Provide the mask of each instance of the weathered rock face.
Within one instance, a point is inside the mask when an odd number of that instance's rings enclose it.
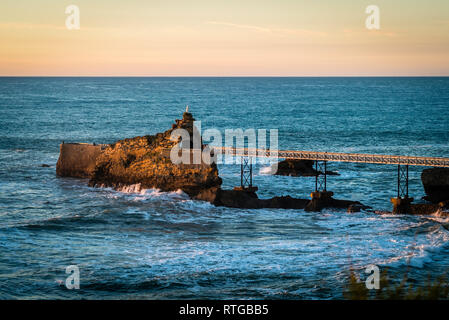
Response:
[[[215,163],[209,164],[202,162],[198,164],[174,164],[170,158],[171,149],[179,142],[170,139],[174,129],[185,129],[190,136],[192,148],[192,135],[196,129],[193,124],[194,120],[190,113],[184,113],[182,120],[177,120],[170,130],[151,136],[144,136],[121,140],[113,144],[105,146],[99,146],[83,144],[61,144],[61,153],[57,168],[57,173],[62,176],[90,178],[89,186],[110,187],[119,189],[137,184],[139,189],[157,188],[163,191],[175,191],[180,189],[186,193],[193,199],[207,201],[217,206],[254,209],[265,208],[302,209],[318,211],[326,207],[345,208],[352,205],[354,210],[367,208],[357,202],[331,199],[324,202],[293,198],[289,196],[276,197],[269,199],[259,199],[256,193],[248,190],[221,190],[222,181],[218,174],[218,170]],[[316,175],[312,161],[305,161],[285,160],[280,166],[284,173],[290,168],[289,174],[300,175]],[[200,142],[197,150],[202,151],[206,147]]]
[[[331,208],[346,209],[350,213],[357,212],[361,210],[371,209],[370,207],[366,206],[361,203],[357,201],[345,200],[333,199],[333,192],[325,191],[320,192],[312,192],[312,200],[310,200],[305,209],[307,211],[320,211],[325,208]]]
[[[426,195],[425,199],[431,202],[436,203],[447,200],[449,200],[449,168],[430,168],[422,171],[421,178],[423,184]]]
[[[171,141],[170,137],[173,130],[178,129],[185,129],[192,136],[194,128],[193,123],[194,119],[190,113],[184,113],[182,120],[177,120],[170,130],[150,136],[137,137],[118,141],[105,149],[97,159],[95,169],[89,183],[90,186],[102,186],[118,188],[126,185],[141,184],[141,188],[157,188],[163,191],[175,191],[180,189],[193,198],[204,190],[220,186],[222,182],[215,164],[174,164],[170,159],[170,149],[177,144],[177,141]]]
[[[422,215],[428,215],[437,213],[440,211],[446,211],[448,208],[448,204],[444,202],[441,202],[437,204],[428,204],[430,203],[424,204],[410,204],[409,210],[408,210],[407,214]]]
[[[256,193],[252,192],[237,190],[224,190],[220,188],[213,188],[204,191],[197,196],[195,199],[207,201],[217,206],[222,206],[236,208],[257,209],[266,208],[289,209],[304,209],[307,211],[320,211],[325,208],[332,208],[347,209],[351,208],[352,212],[368,209],[370,208],[361,204],[360,202],[334,199],[330,198],[325,202],[318,202],[315,200],[302,199],[285,196],[275,197],[268,199],[259,199]]]
[[[229,190],[217,189],[216,196],[212,203],[217,206],[222,206],[236,208],[256,209],[267,208],[297,209],[304,209],[309,201],[304,199],[296,199],[289,196],[280,197],[276,197],[269,199],[259,199],[256,193],[238,190]]]
[[[449,201],[444,201],[437,203],[429,203],[415,204],[411,203],[408,207],[406,212],[401,213],[399,214],[422,215],[427,215],[438,214],[444,216],[449,216]],[[396,212],[382,211],[375,211],[375,213],[382,214],[390,214]]]
[[[65,177],[86,178],[90,178],[93,174],[96,165],[96,161],[102,150],[102,145],[96,145],[75,143],[65,144],[64,143],[60,145],[60,153],[56,167],[56,172],[58,176]]]
[[[316,176],[317,172],[314,168],[314,161],[308,160],[304,160],[286,159],[278,163],[278,167],[277,171],[272,173],[276,175],[291,176]],[[339,175],[338,173],[330,171],[326,171],[328,175]],[[322,174],[321,171],[317,173]],[[274,171],[274,169],[271,170]]]

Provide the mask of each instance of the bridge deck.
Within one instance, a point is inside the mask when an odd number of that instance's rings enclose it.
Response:
[[[289,159],[326,161],[343,162],[382,164],[420,166],[445,167],[449,167],[449,158],[427,157],[402,156],[390,155],[367,154],[345,153],[323,152],[285,150],[280,150],[276,152],[264,149],[241,148],[225,147],[214,147],[214,149],[226,155],[237,156],[263,157],[268,158],[275,157]]]

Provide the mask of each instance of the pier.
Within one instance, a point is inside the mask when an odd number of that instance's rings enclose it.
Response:
[[[333,196],[333,192],[327,190],[327,162],[342,162],[393,165],[397,166],[397,193],[396,197],[390,199],[393,205],[393,213],[406,213],[414,199],[410,197],[408,192],[409,178],[409,166],[438,167],[449,168],[449,158],[405,156],[370,154],[346,153],[324,152],[289,150],[277,150],[246,148],[224,147],[214,147],[214,152],[229,156],[241,157],[241,185],[238,189],[247,190],[253,190],[257,187],[252,186],[252,163],[251,158],[255,157],[288,159],[303,160],[311,160],[315,162],[315,167],[317,172],[315,178],[315,189],[311,194],[312,201],[324,203]]]

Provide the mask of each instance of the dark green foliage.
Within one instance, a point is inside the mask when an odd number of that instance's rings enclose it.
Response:
[[[432,300],[449,299],[449,284],[447,276],[443,275],[435,279],[433,279],[429,276],[425,284],[419,285],[414,284],[409,281],[408,274],[409,270],[407,270],[400,282],[396,281],[392,281],[388,275],[388,269],[384,269],[380,276],[380,289],[376,290],[368,290],[366,287],[365,282],[360,280],[352,267],[349,273],[349,282],[346,286],[344,293],[345,299],[356,300],[366,300],[370,299],[381,300]]]

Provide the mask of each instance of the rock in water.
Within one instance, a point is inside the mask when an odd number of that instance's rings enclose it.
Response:
[[[150,136],[144,136],[121,140],[104,149],[97,159],[95,169],[89,182],[89,186],[101,186],[117,188],[128,185],[141,184],[141,188],[157,188],[163,191],[175,191],[180,189],[193,198],[208,189],[219,187],[222,182],[215,163],[211,164],[174,164],[170,158],[170,149],[179,142],[170,140],[171,133],[176,129],[184,129],[189,133],[192,142],[193,131],[197,129],[193,125],[194,119],[191,114],[186,112],[181,120],[177,120],[170,130]],[[201,144],[201,148],[206,147]]]
[[[430,168],[422,171],[421,178],[423,184],[426,195],[425,199],[431,202],[436,203],[443,201],[449,200],[449,168]]]
[[[56,166],[56,174],[61,177],[90,178],[95,170],[96,160],[102,151],[102,145],[93,145],[82,143],[62,143],[60,146],[60,154]]]
[[[171,149],[177,145],[179,141],[171,141],[171,135],[175,129],[185,129],[189,136],[191,143],[185,147],[198,147],[194,152],[204,151],[206,147],[202,142],[199,134],[198,146],[194,145],[192,137],[196,129],[194,125],[194,118],[190,113],[184,112],[182,120],[177,120],[170,130],[157,134],[121,140],[111,145],[61,144],[61,152],[57,167],[57,174],[61,176],[78,177],[90,177],[89,186],[108,187],[119,189],[134,185],[139,185],[134,190],[157,188],[163,191],[174,191],[181,190],[188,194],[192,199],[207,201],[217,206],[254,209],[265,208],[299,209],[320,210],[325,207],[345,208],[356,205],[363,209],[367,208],[358,202],[330,199],[325,203],[320,203],[309,206],[312,201],[305,199],[298,199],[288,196],[276,197],[268,199],[259,199],[256,193],[250,190],[221,190],[222,181],[218,174],[216,163],[208,164],[201,161],[197,164],[174,164],[170,158]],[[304,162],[298,166],[306,169],[301,172],[316,175],[311,162]],[[190,161],[194,160],[189,149]]]
[[[291,176],[316,176],[317,172],[322,175],[322,172],[319,172],[314,169],[314,161],[309,160],[286,159],[278,163],[278,168],[276,172],[271,173],[276,175]],[[339,175],[338,173],[330,171],[326,171],[328,175]],[[274,171],[274,169],[271,170]]]

